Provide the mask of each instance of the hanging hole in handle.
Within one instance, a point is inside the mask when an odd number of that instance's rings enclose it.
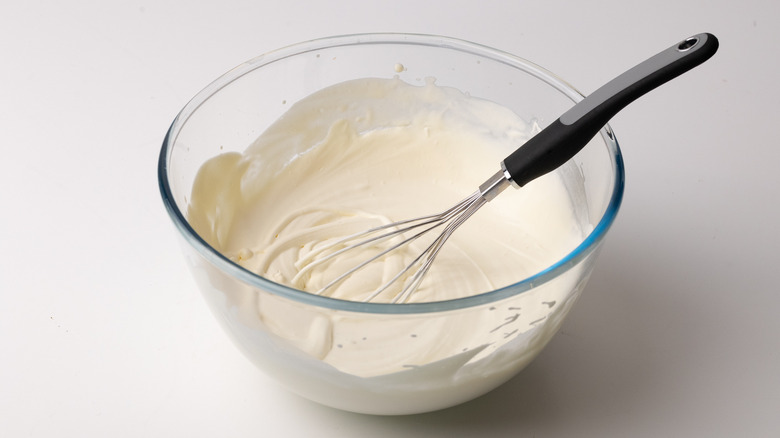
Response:
[[[696,46],[699,41],[700,40],[696,37],[691,37],[679,44],[677,50],[681,52],[684,52],[689,50],[695,46]]]

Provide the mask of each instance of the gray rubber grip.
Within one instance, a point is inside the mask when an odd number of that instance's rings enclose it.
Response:
[[[689,56],[707,46],[707,41],[712,35],[702,33],[690,37],[676,45],[659,53],[630,69],[601,87],[580,103],[569,110],[560,117],[560,121],[565,125],[571,125],[577,122],[581,117],[638,82],[649,75],[662,70],[683,58]]]

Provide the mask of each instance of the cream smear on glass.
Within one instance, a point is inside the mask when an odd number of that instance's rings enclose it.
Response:
[[[430,79],[420,87],[395,79],[366,78],[344,82],[314,93],[296,103],[242,153],[225,153],[203,164],[196,178],[188,213],[190,224],[211,246],[244,267],[271,280],[312,293],[339,274],[379,251],[375,245],[353,252],[297,278],[301,260],[317,246],[373,226],[441,211],[461,200],[498,169],[501,160],[539,130],[507,108],[448,87],[438,86]],[[508,189],[469,219],[450,239],[410,302],[438,301],[473,295],[512,284],[547,268],[576,247],[584,235],[575,217],[569,196],[559,176],[550,173],[518,190]],[[343,281],[325,294],[340,299],[362,301],[424,249],[426,242],[417,242]],[[380,295],[375,301],[390,301],[392,294]]]

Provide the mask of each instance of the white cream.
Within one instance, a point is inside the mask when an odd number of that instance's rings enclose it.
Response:
[[[198,232],[217,249],[249,269],[272,280],[311,292],[377,251],[375,245],[349,253],[293,283],[300,267],[295,264],[316,246],[373,226],[441,211],[468,195],[497,170],[501,159],[533,134],[532,128],[507,109],[487,101],[469,98],[457,90],[433,85],[413,86],[398,80],[363,79],[327,88],[294,105],[285,115],[241,155],[233,153],[217,157],[203,167],[194,188],[189,218]],[[484,292],[514,283],[554,263],[582,240],[582,232],[573,216],[568,195],[559,178],[548,177],[523,190],[507,190],[467,221],[450,239],[411,302],[445,300]],[[362,300],[421,252],[425,244],[418,241],[341,283],[326,294],[341,299]],[[377,301],[391,299],[389,292]]]
[[[437,212],[461,200],[498,169],[500,161],[535,132],[535,128],[504,107],[428,81],[424,86],[414,86],[397,79],[359,79],[326,88],[298,102],[243,153],[225,153],[203,164],[194,185],[188,217],[195,230],[216,249],[248,269],[274,281],[312,292],[369,254],[377,248],[358,251],[292,282],[298,271],[295,263],[318,245],[371,226]],[[439,402],[499,384],[548,341],[557,324],[540,333],[531,329],[553,313],[560,317],[569,305],[570,280],[539,293],[532,291],[506,308],[489,307],[421,322],[419,317],[397,317],[390,331],[386,321],[317,310],[270,295],[248,301],[265,327],[316,361],[323,361],[350,383],[353,377],[374,378],[359,383],[387,393],[417,379],[431,380],[430,369],[437,370]],[[410,302],[446,300],[481,293],[515,283],[553,264],[583,241],[583,231],[573,213],[569,195],[560,178],[552,173],[519,190],[509,189],[481,209],[454,234]],[[327,294],[341,299],[361,300],[420,252],[424,244],[417,244],[345,281]],[[526,351],[523,357],[501,356],[506,363],[496,368],[482,360],[511,343],[513,351]],[[337,407],[365,412],[365,401],[356,395],[353,401]],[[409,403],[420,394],[412,393],[398,404]],[[313,399],[328,399],[327,389]]]

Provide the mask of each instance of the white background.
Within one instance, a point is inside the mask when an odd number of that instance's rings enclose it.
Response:
[[[496,436],[548,437],[573,436],[777,436],[780,425],[780,266],[779,209],[780,3],[773,0],[705,1],[424,1],[107,1],[21,1],[2,6],[0,21],[0,437],[102,436],[279,436],[283,437]],[[720,37],[721,51],[708,63],[639,100],[611,121],[624,153],[627,175],[625,200],[588,286],[564,327],[538,359],[506,385],[470,403],[436,413],[405,417],[374,417],[341,412],[297,398],[266,377],[240,355],[210,315],[184,265],[156,186],[156,161],[164,133],[180,108],[205,85],[232,67],[259,54],[300,41],[337,34],[379,31],[434,33],[470,40],[523,56],[559,74],[585,93],[645,58],[694,33],[709,31]]]

